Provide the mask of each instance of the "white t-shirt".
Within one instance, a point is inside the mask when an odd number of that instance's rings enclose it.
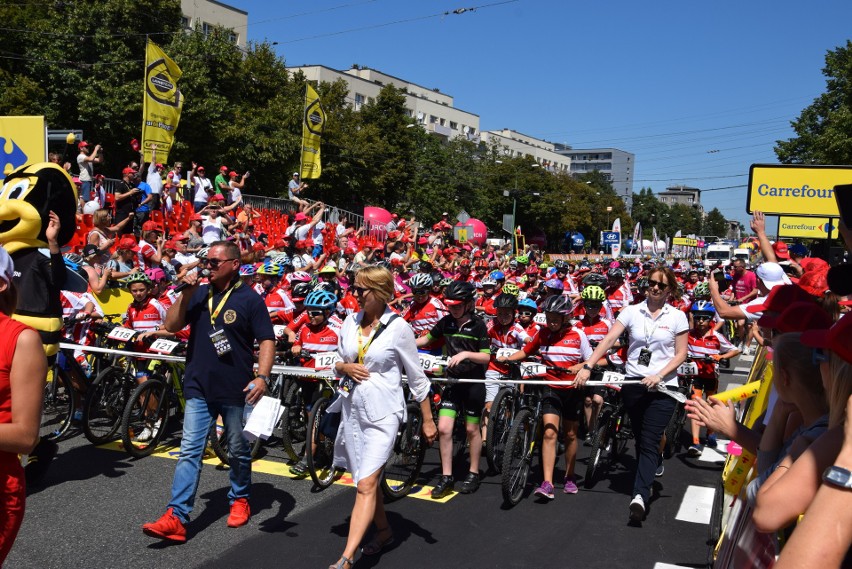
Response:
[[[152,189],[152,193],[158,195],[162,193],[163,182],[160,174],[156,167],[156,163],[151,163],[149,166],[148,173],[146,179],[146,181]]]
[[[77,161],[79,168],[79,180],[82,182],[89,182],[93,180],[93,169],[92,162],[86,160],[88,156],[84,153],[80,152],[77,157]]]
[[[626,376],[643,377],[658,373],[675,357],[675,337],[690,330],[685,313],[666,303],[654,321],[648,311],[647,300],[639,304],[627,306],[620,312],[617,321],[622,323],[629,334],[629,344],[626,362]],[[639,352],[646,347],[651,351],[651,360],[649,365],[645,366],[638,365]],[[677,386],[677,376],[675,371],[662,378],[667,386]]]
[[[231,203],[235,203],[239,201],[240,201],[242,195],[240,189],[234,186],[231,186],[231,192],[230,190],[231,196]]]
[[[767,297],[765,296],[761,296],[754,299],[743,305],[741,305],[741,309],[745,317],[748,322],[754,322],[760,319],[764,312],[751,312],[747,310],[747,307],[755,305],[763,305]]]
[[[217,217],[214,221],[210,216],[203,216],[202,225],[202,240],[208,245],[216,241],[224,239],[225,232],[224,228],[225,226],[221,217]]]
[[[326,226],[324,222],[320,221],[313,228],[311,232],[311,238],[315,245],[322,244],[323,240],[323,236],[322,231]]]
[[[211,182],[205,177],[196,176],[192,178],[194,190],[194,197],[192,201],[206,203],[209,198],[208,188],[212,188]]]

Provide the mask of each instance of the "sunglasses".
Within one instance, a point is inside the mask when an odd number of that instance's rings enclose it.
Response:
[[[709,316],[705,315],[693,315],[693,317],[694,321],[698,322],[699,321],[709,321],[713,319]]]
[[[207,258],[202,261],[203,264],[209,266],[215,270],[219,268],[221,264],[229,261],[233,261],[237,259],[232,258],[226,259],[215,259]]]
[[[310,310],[306,313],[311,317],[324,316],[324,311],[320,310]]]
[[[525,310],[523,310],[518,312],[519,316],[533,316],[537,313],[536,312]]]
[[[662,290],[668,287],[667,283],[663,281],[663,282],[650,279],[648,281],[648,288],[651,288],[656,287]]]
[[[425,295],[431,292],[427,289],[418,289],[412,291],[412,294],[416,296],[419,295]]]
[[[830,357],[828,352],[821,348],[813,348],[812,353],[812,362],[814,365],[818,365],[822,363],[826,363],[830,361]]]
[[[354,285],[351,288],[353,294],[357,295],[361,295],[365,294],[371,290],[371,289]]]

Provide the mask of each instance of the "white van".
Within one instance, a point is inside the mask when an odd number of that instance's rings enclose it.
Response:
[[[729,265],[734,256],[734,247],[729,244],[719,243],[709,244],[706,252],[704,262],[705,267],[709,268],[717,265],[717,264],[724,267]]]

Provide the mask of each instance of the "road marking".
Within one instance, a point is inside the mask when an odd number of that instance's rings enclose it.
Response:
[[[723,439],[717,439],[717,448],[710,448],[705,445],[700,456],[697,459],[698,461],[714,463],[724,463],[727,458],[727,454],[726,450],[730,441]]]
[[[739,358],[740,361],[751,362],[753,362],[755,357],[752,353],[751,355],[740,355]]]
[[[693,486],[689,485],[685,493],[678,512],[676,516],[677,520],[695,523],[708,524],[711,519],[712,507],[716,489],[711,487]]]
[[[252,460],[252,471],[287,478],[296,482],[304,481],[313,484],[310,476],[300,478],[292,474],[288,465],[282,462],[263,459]],[[456,496],[459,492],[453,492],[449,495],[440,499],[431,499],[432,486],[420,485],[415,485],[406,497],[420,499],[435,503],[445,503]],[[179,459],[179,446],[165,445],[160,445],[155,452],[150,455],[151,457],[166,458],[175,460]],[[220,460],[213,454],[211,449],[207,448],[204,455],[208,457],[204,459],[203,463],[214,467],[223,466]],[[334,484],[356,488],[350,472],[346,472],[336,480]],[[121,441],[114,441],[97,447],[103,449],[121,452],[126,452]]]
[[[751,367],[736,367],[733,369],[733,373],[741,374],[745,374],[747,375],[750,371]]]
[[[683,566],[664,563],[659,563],[659,562],[654,565],[653,569],[683,569],[687,567],[688,566]]]

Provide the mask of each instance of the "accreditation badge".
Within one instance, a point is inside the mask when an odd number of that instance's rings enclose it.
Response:
[[[232,348],[225,334],[223,329],[213,328],[209,335],[214,346],[217,356],[221,358],[232,351]]]

